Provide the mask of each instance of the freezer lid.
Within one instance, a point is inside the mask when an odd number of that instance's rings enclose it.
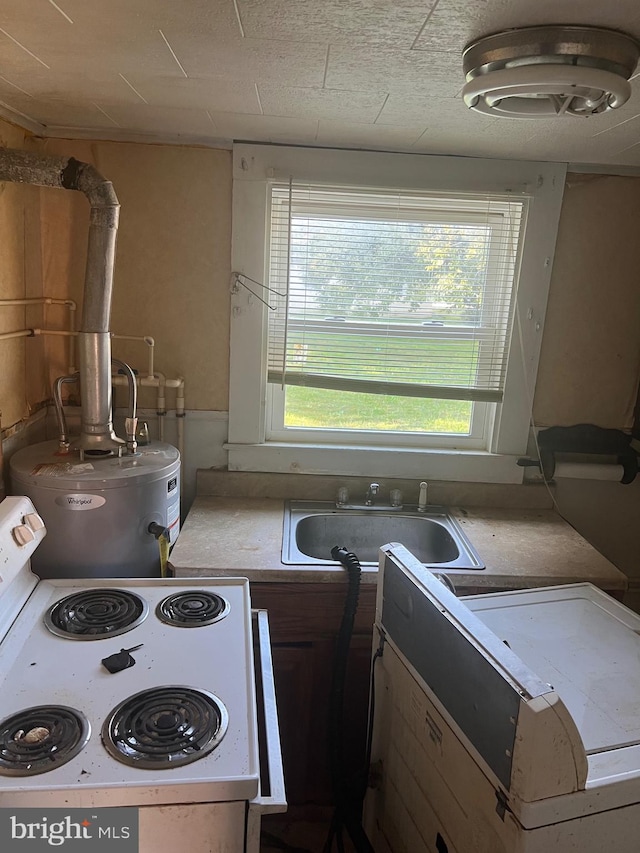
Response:
[[[576,724],[588,755],[600,754],[640,744],[640,617],[592,585],[587,583],[517,592],[488,594],[463,599],[467,607],[522,660],[559,694]],[[596,762],[603,772],[604,755]]]
[[[579,790],[584,787],[587,773],[587,761],[580,737],[573,721],[553,687],[511,649],[500,636],[442,584],[403,546],[394,543],[381,547],[376,622],[409,666],[414,676],[446,717],[480,763],[492,773],[504,790],[523,802],[530,802]]]

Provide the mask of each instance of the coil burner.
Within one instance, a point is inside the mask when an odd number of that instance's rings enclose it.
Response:
[[[156,610],[156,614],[159,619],[167,624],[182,627],[198,627],[212,624],[224,618],[230,610],[230,605],[224,598],[214,592],[199,590],[188,590],[172,594],[160,602]]]
[[[94,640],[115,636],[130,631],[144,620],[148,613],[148,604],[135,593],[119,589],[86,589],[63,598],[47,611],[44,621],[46,626],[52,633],[65,638],[80,640]]]
[[[70,707],[53,705],[42,705],[25,709],[18,712],[0,722],[0,774],[5,775],[26,776],[44,773],[65,764],[78,754],[88,741],[90,733],[90,724],[84,715]]]
[[[142,691],[128,698],[113,709],[102,727],[102,741],[109,754],[124,764],[149,769],[167,769],[191,763],[204,757],[218,746],[226,732],[228,724],[228,712],[220,700],[209,692],[182,686],[167,686]]]

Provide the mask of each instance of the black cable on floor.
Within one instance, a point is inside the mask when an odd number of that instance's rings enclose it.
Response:
[[[363,802],[366,792],[368,777],[368,771],[371,761],[375,707],[375,669],[376,661],[383,656],[383,652],[385,641],[385,635],[380,632],[380,639],[378,647],[372,659],[370,674],[370,695],[367,729],[367,737],[365,757],[365,765],[361,784],[362,788],[361,796]]]
[[[330,701],[328,733],[329,745],[329,764],[335,809],[324,848],[322,853],[331,853],[334,840],[338,853],[345,853],[343,830],[347,831],[357,853],[375,853],[361,825],[362,804],[364,795],[364,788],[360,781],[354,786],[347,783],[344,764],[343,741],[344,691],[349,650],[358,601],[361,576],[361,568],[357,556],[343,547],[335,546],[331,551],[332,559],[339,561],[348,572],[348,586],[342,619],[337,638]]]

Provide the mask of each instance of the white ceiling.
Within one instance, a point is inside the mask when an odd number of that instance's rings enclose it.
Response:
[[[237,140],[542,160],[640,167],[640,71],[632,78],[633,96],[621,109],[587,119],[567,117],[550,120],[492,119],[466,110],[459,93],[464,82],[460,52],[470,40],[502,29],[547,23],[608,26],[640,38],[640,2],[636,0],[457,0],[27,0],[2,0],[0,7],[0,115],[41,135],[143,140],[225,145]]]

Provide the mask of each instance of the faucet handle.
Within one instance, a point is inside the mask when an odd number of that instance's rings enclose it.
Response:
[[[403,498],[401,490],[397,489],[392,489],[390,492],[390,505],[393,507],[401,507],[403,502]]]
[[[375,482],[371,482],[368,487],[365,499],[365,506],[370,507],[374,505],[374,498],[378,495],[379,491],[379,484]]]
[[[349,493],[347,487],[342,486],[338,488],[336,500],[336,506],[339,507],[345,506],[348,502],[349,498]]]
[[[427,505],[427,492],[428,486],[427,482],[421,481],[419,485],[418,511],[423,513],[426,509]]]

